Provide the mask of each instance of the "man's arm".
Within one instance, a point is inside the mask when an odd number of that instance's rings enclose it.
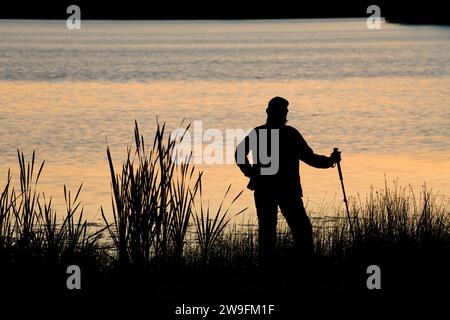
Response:
[[[300,151],[299,149],[300,155],[300,160],[315,168],[329,168],[333,166],[338,161],[337,156],[330,156],[330,157],[322,155],[315,154],[312,149],[300,134]]]
[[[247,156],[248,156],[250,150],[249,143],[249,136],[247,135],[237,146],[235,154],[235,160],[240,169],[246,177],[251,177],[252,173],[252,167],[249,161]]]

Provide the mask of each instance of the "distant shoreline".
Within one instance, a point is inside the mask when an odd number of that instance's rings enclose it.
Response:
[[[366,16],[350,16],[348,17],[298,17],[276,18],[271,17],[263,18],[254,17],[242,18],[231,18],[209,17],[190,18],[182,17],[156,18],[126,18],[114,17],[110,18],[94,17],[83,18],[83,21],[103,21],[108,22],[112,21],[129,22],[192,22],[197,21],[212,22],[216,21],[220,22],[257,21],[277,21],[282,22],[286,21],[311,20],[353,20],[366,19]],[[381,17],[386,23],[410,25],[431,25],[450,26],[450,21],[441,20],[435,21],[431,19],[413,18],[409,18],[386,16],[388,17]],[[64,21],[67,19],[63,17],[16,17],[18,18],[10,17],[0,17],[0,21]]]
[[[72,5],[78,5],[81,11],[81,18],[88,20],[243,20],[266,19],[300,19],[345,18],[366,18],[371,15],[369,7],[374,4],[379,7],[380,13],[387,21],[395,23],[422,24],[439,24],[446,25],[450,24],[450,17],[442,2],[430,0],[423,4],[416,4],[410,1],[398,1],[394,2],[381,0],[375,3],[371,1],[323,2],[296,2],[280,0],[270,5],[261,3],[256,4],[249,2],[245,4],[241,1],[219,1],[213,5],[207,2],[184,2],[176,3],[132,1],[121,3],[104,2],[62,1],[57,3],[43,0],[26,4],[19,2],[10,3],[0,11],[0,19],[66,19],[69,15],[66,10]]]

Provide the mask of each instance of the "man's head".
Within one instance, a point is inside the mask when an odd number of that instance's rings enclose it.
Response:
[[[268,106],[266,110],[267,114],[267,123],[273,125],[283,125],[287,122],[287,118],[288,108],[289,103],[286,99],[277,96],[273,98],[269,101]]]

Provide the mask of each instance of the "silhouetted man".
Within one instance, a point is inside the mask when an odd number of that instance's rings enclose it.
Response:
[[[263,266],[271,259],[276,242],[277,210],[279,206],[289,226],[296,244],[299,255],[306,258],[311,256],[314,251],[312,232],[312,227],[303,205],[299,171],[299,160],[317,168],[330,168],[340,160],[340,152],[332,153],[329,157],[315,154],[298,131],[293,127],[286,125],[289,101],[280,97],[274,97],[270,101],[266,110],[267,114],[266,124],[253,129],[238,146],[236,152],[236,161],[244,175],[250,178],[248,188],[254,191],[254,196],[258,219],[259,229],[259,256],[260,262]],[[248,159],[248,155],[251,150],[253,162],[252,166]]]

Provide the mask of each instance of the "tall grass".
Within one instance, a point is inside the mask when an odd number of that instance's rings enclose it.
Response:
[[[450,210],[449,200],[438,196],[424,185],[418,198],[411,186],[400,187],[395,181],[390,188],[386,182],[384,190],[376,191],[372,189],[365,201],[358,198],[351,199],[350,204],[351,219],[355,228],[355,238],[351,237],[349,231],[349,223],[342,213],[327,219],[321,219],[321,223],[316,226],[316,251],[325,256],[333,257],[337,260],[344,260],[350,257],[356,257],[360,260],[379,260],[387,263],[400,262],[401,259],[420,260],[427,256],[450,262]]]
[[[103,230],[89,230],[87,222],[84,218],[83,209],[79,200],[81,185],[73,198],[69,190],[64,186],[66,209],[65,215],[58,215],[53,208],[52,199],[46,199],[44,194],[38,191],[38,183],[44,167],[44,161],[37,168],[34,151],[30,162],[26,162],[24,154],[18,151],[20,189],[16,190],[11,184],[12,178],[8,171],[7,181],[0,195],[0,266],[4,280],[13,281],[15,288],[20,288],[20,283],[26,286],[32,286],[32,279],[53,277],[64,274],[67,266],[71,264],[83,264],[87,269],[98,264],[103,257],[103,252],[99,241]]]
[[[201,259],[204,264],[209,264],[211,255],[211,253],[218,242],[224,230],[232,218],[228,216],[229,211],[234,202],[242,195],[242,191],[233,199],[226,210],[222,214],[222,211],[224,200],[230,191],[231,185],[229,185],[224,197],[215,214],[211,214],[209,206],[205,208],[200,198],[200,205],[199,209],[195,211],[195,219],[196,235],[199,249],[201,255]],[[235,214],[237,216],[243,212],[248,208],[244,208]],[[201,194],[201,186],[200,188],[200,196]]]
[[[147,149],[136,122],[135,125],[135,149],[133,153],[129,147],[120,174],[115,168],[109,147],[107,149],[113,195],[112,205],[114,222],[110,224],[102,207],[102,215],[118,254],[118,262],[121,269],[131,265],[135,267],[164,266],[170,263],[180,263],[184,257],[183,252],[187,243],[186,237],[190,227],[195,224],[198,249],[201,253],[203,262],[207,262],[212,247],[223,232],[229,220],[228,215],[230,207],[222,213],[222,204],[214,216],[210,215],[209,207],[205,208],[201,200],[201,186],[202,172],[196,173],[195,168],[187,158],[179,163],[175,161],[176,143],[170,136],[166,137],[166,128],[157,124],[156,133],[151,148]],[[200,198],[200,204],[197,211],[195,205],[197,194]],[[241,194],[238,194],[229,206],[231,206]],[[224,197],[229,193],[228,189]]]

